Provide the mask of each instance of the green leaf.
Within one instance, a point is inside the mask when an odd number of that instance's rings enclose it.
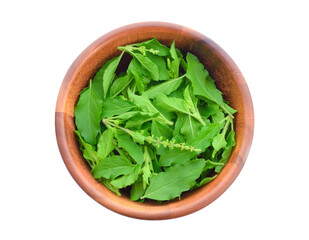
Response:
[[[166,172],[162,172],[154,176],[151,181],[143,197],[141,198],[146,198],[163,201],[166,200],[170,200],[180,196],[181,193],[188,190],[195,184],[195,180],[199,177],[202,172],[203,168],[205,164],[204,160],[198,159],[186,163],[182,165],[175,165],[174,167],[170,167]]]
[[[100,130],[100,117],[102,109],[103,102],[98,95],[92,88],[92,82],[90,81],[89,87],[80,94],[80,97],[74,111],[76,125],[81,135],[87,143],[94,145],[96,144],[96,138]]]
[[[187,103],[189,107],[192,112],[196,111],[196,100],[198,99],[194,99],[195,101],[193,102],[193,97],[195,96],[191,96],[191,94],[190,89],[189,84],[185,89],[183,93],[184,99],[186,103]]]
[[[227,146],[234,146],[236,145],[235,138],[235,133],[233,129],[233,125],[232,128],[232,129],[229,134],[227,138]]]
[[[130,200],[132,201],[136,201],[140,199],[143,195],[145,192],[145,191],[142,180],[138,181],[136,181],[132,186],[130,193]]]
[[[232,130],[231,130],[227,138],[227,143],[226,147],[223,152],[222,154],[222,158],[218,161],[224,165],[222,166],[218,166],[215,168],[215,172],[220,173],[218,172],[222,172],[221,171],[228,160],[236,143],[235,140],[235,132]]]
[[[178,148],[173,148],[175,149],[170,149],[164,152],[163,153],[160,157],[159,160],[159,164],[164,167],[169,166],[176,164],[179,164],[187,162],[195,155],[195,153],[190,151],[182,150]]]
[[[141,170],[142,174],[143,185],[145,189],[148,184],[149,184],[149,179],[152,177],[153,169],[151,158],[148,151],[147,147],[145,145],[144,150],[144,165]]]
[[[108,189],[115,193],[119,196],[121,196],[121,192],[120,194],[119,189],[111,185],[111,180],[102,178],[101,180],[100,178],[100,182],[104,184]]]
[[[164,124],[168,124],[171,125],[174,123],[167,119],[159,112],[157,108],[155,108],[149,99],[145,96],[144,95],[140,96],[136,95],[130,91],[128,93],[130,99],[134,102],[136,106],[142,110],[142,111],[155,113],[159,113],[157,120]]]
[[[195,118],[201,122],[204,126],[206,125],[204,121],[202,119],[197,109],[192,111],[194,112],[193,113],[190,111],[190,107],[186,101],[182,99],[175,97],[168,97],[165,95],[161,93],[160,93],[156,96],[157,104],[161,107],[166,110],[169,111],[173,111],[186,114],[191,116]],[[192,108],[195,108],[193,105]]]
[[[202,116],[206,118],[209,118],[212,114],[213,116],[216,112],[220,111],[222,112],[218,105],[216,103],[208,101],[206,106],[199,106],[199,111]]]
[[[158,80],[159,78],[159,71],[157,65],[153,62],[147,57],[142,55],[143,54],[130,52],[135,59],[138,60],[143,67],[144,68],[149,72],[152,79],[154,80]]]
[[[228,160],[231,153],[232,153],[233,148],[234,147],[230,146],[228,147],[224,150],[222,154],[222,158],[218,161],[224,164],[225,165]],[[217,173],[220,173],[222,170],[224,166],[218,166],[215,168],[215,172]]]
[[[225,108],[232,114],[234,114],[238,111],[234,109],[228,105],[229,104],[224,103]]]
[[[171,140],[175,140],[176,143],[179,143],[184,142],[184,137],[181,133],[180,131],[183,126],[185,118],[185,115],[184,114],[180,114],[177,119],[175,123],[175,126],[173,132],[173,139]]]
[[[226,147],[227,143],[225,139],[225,136],[230,124],[233,124],[233,120],[228,115],[226,122],[225,120],[225,124],[221,124],[221,127],[223,127],[223,129],[221,133],[219,133],[214,137],[212,145],[214,148],[214,152],[213,150],[212,157],[214,158],[218,151],[221,149]],[[232,127],[233,129],[233,126]]]
[[[197,104],[198,100],[193,94],[192,95],[189,87],[188,85],[184,91],[184,99],[187,104],[189,109],[192,114],[193,118],[194,117],[204,126],[206,125],[201,116],[197,107]]]
[[[143,123],[150,121],[157,118],[156,117],[160,114],[158,113],[140,112],[126,122],[125,128],[131,128],[135,127],[136,128],[140,128]]]
[[[205,163],[205,165],[203,171],[205,171],[209,169],[215,168],[217,166],[224,166],[224,164],[219,162],[214,162],[210,160],[206,160]]]
[[[187,114],[190,114],[190,110],[189,110],[188,106],[184,100],[179,98],[173,97],[168,97],[165,95],[161,93],[160,93],[156,96],[157,104],[159,105],[163,108],[168,111],[174,111]]]
[[[194,138],[196,134],[197,134],[199,130],[202,126],[202,125],[189,115],[184,115],[184,121],[182,126],[180,130],[180,133],[183,134],[187,142]]]
[[[98,141],[97,148],[97,154],[100,159],[104,159],[114,150],[115,146],[113,142],[114,134],[114,132],[112,128],[105,130],[101,135]]]
[[[140,144],[144,144],[145,138],[140,132],[130,132],[129,135],[133,138],[134,142],[136,142]]]
[[[179,87],[183,81],[185,75],[175,79],[171,79],[169,80],[154,86],[145,91],[143,94],[144,95],[151,99],[155,98],[157,94],[162,93],[168,95],[172,92],[179,88]]]
[[[195,138],[188,142],[187,144],[194,147],[198,149],[201,149],[203,153],[204,152],[206,148],[210,146],[213,138],[220,130],[220,124],[218,123],[210,123],[200,129],[198,133],[199,134],[196,134]]]
[[[141,165],[135,165],[132,171],[128,174],[117,178],[111,181],[111,185],[114,187],[121,189],[133,184],[138,178],[139,174],[141,170]]]
[[[142,94],[144,92],[145,86],[143,79],[143,76],[141,70],[142,68],[139,63],[136,59],[133,59],[130,63],[128,67],[128,72],[133,75],[135,80],[136,86],[140,94]]]
[[[212,120],[212,122],[215,122],[220,123],[220,124],[222,128],[225,124],[225,120],[224,122],[225,116],[224,112],[220,109],[216,112],[216,113],[211,116]]]
[[[157,173],[162,172],[161,166],[160,165],[157,159],[157,155],[155,153],[152,160],[153,170],[154,168],[154,173]]]
[[[158,67],[159,75],[158,80],[168,80],[169,78],[169,72],[168,72],[166,64],[163,58],[159,56],[150,53],[146,53],[146,55],[155,65],[156,63],[157,69]]]
[[[134,168],[134,165],[126,158],[116,155],[115,155],[102,160],[100,160],[98,164],[92,169],[92,173],[95,178],[98,178],[103,177],[107,179],[113,179],[121,175],[123,175],[130,174]]]
[[[106,98],[107,94],[108,91],[112,81],[113,80],[115,76],[115,72],[118,66],[124,52],[122,52],[120,56],[115,58],[115,59],[111,61],[104,72],[103,77],[103,88],[104,98]]]
[[[197,187],[200,187],[205,185],[210,182],[215,178],[218,176],[216,175],[215,175],[211,177],[205,177],[205,178],[201,180],[201,182],[197,184]]]
[[[80,149],[82,150],[84,158],[87,160],[88,164],[92,167],[98,162],[98,157],[96,151],[95,151],[93,146],[85,142],[85,141],[82,137],[79,131],[75,130],[74,129],[74,133],[78,136],[78,140],[80,144]]]
[[[116,136],[116,138],[118,142],[118,146],[126,150],[129,154],[135,161],[137,163],[141,165],[144,161],[143,153],[138,145],[131,139],[129,135],[125,134],[118,134],[118,136]]]
[[[167,111],[159,105],[158,104],[158,103],[155,98],[152,102],[153,106],[169,121],[171,122],[169,123],[172,123],[176,117],[177,117],[175,112]],[[166,124],[161,121],[160,122],[164,124]],[[171,125],[173,124],[169,124],[167,125]]]
[[[227,113],[231,115],[232,116],[230,112],[226,109],[225,104],[223,101],[222,94],[216,87],[214,83],[214,81],[210,76],[208,72],[204,67],[199,61],[197,57],[190,53],[188,53],[187,56],[188,68],[186,76],[191,81],[193,88],[194,95],[202,96],[203,97],[216,103]]]
[[[118,98],[107,98],[106,100],[105,98],[102,108],[102,112],[101,116],[102,120],[104,118],[110,117],[128,112],[130,110],[136,106],[132,103],[132,102]]]
[[[186,62],[183,58],[183,56],[180,50],[176,48],[176,52],[180,62],[180,64],[185,72],[187,71],[188,66]]]
[[[225,134],[219,133],[221,134],[217,134],[213,139],[212,145],[216,151],[219,151],[220,149],[225,147],[227,143],[225,140]]]
[[[110,94],[111,98],[113,98],[120,94],[126,87],[130,84],[134,77],[131,73],[128,74],[115,80],[112,85],[110,89]]]
[[[178,78],[179,74],[179,71],[180,61],[177,54],[175,46],[175,41],[173,41],[173,42],[170,49],[170,53],[173,59],[171,63],[171,73],[173,78]]]
[[[105,98],[104,97],[103,86],[103,75],[105,71],[105,70],[114,59],[110,59],[112,60],[107,61],[102,67],[96,74],[93,79],[92,86],[93,88],[101,99]]]
[[[157,137],[163,137],[165,139],[171,139],[173,131],[169,126],[162,124],[159,122],[155,120],[152,121],[151,130],[151,135],[153,135]]]
[[[128,111],[130,112],[126,112],[113,117],[110,117],[110,119],[114,119],[127,120],[131,119],[131,118],[140,113],[140,111]]]
[[[152,39],[141,43],[135,44],[138,46],[144,46],[148,49],[152,49],[158,51],[157,55],[160,56],[168,56],[170,54],[169,49],[169,48],[164,45],[163,45],[155,38]]]

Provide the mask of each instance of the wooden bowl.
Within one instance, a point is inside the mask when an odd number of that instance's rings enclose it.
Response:
[[[254,113],[250,93],[244,78],[236,65],[226,52],[213,41],[205,36],[188,28],[170,23],[154,22],[144,22],[125,26],[112,31],[104,35],[95,41],[81,53],[73,63],[66,74],[60,89],[56,106],[55,123],[58,146],[65,164],[71,175],[83,190],[97,202],[111,210],[127,216],[143,219],[168,219],[183,216],[194,212],[208,205],[220,196],[234,181],[244,165],[252,142],[254,126]],[[106,61],[120,54],[116,47],[143,41],[155,37],[164,44],[169,46],[175,39],[176,47],[185,52],[189,51],[197,56],[215,80],[217,86],[223,93],[225,99],[229,101],[231,106],[238,110],[234,120],[236,135],[236,145],[226,165],[222,171],[213,181],[201,188],[183,195],[181,199],[159,204],[152,202],[142,203],[129,201],[128,196],[117,196],[94,178],[79,149],[79,145],[73,132],[75,128],[74,121],[74,108],[78,100],[79,92],[88,85],[89,81]]]

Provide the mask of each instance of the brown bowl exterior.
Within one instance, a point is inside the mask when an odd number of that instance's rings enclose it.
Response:
[[[236,65],[226,52],[213,41],[205,36],[188,28],[176,24],[157,22],[146,22],[128,25],[109,32],[95,41],[80,54],[70,67],[64,79],[59,92],[56,108],[55,119],[56,135],[61,155],[66,166],[72,176],[82,189],[91,197],[99,203],[109,209],[121,214],[135,218],[144,219],[168,219],[183,216],[194,212],[208,205],[220,196],[234,181],[244,165],[252,142],[254,126],[254,115],[252,102],[249,90],[243,76]],[[78,100],[79,92],[88,85],[89,81],[107,60],[119,55],[118,46],[140,42],[155,37],[164,44],[169,46],[174,39],[177,47],[185,52],[189,51],[197,56],[215,80],[217,86],[223,93],[225,99],[229,101],[231,106],[238,110],[234,121],[236,134],[236,145],[226,165],[220,174],[213,181],[201,188],[183,195],[181,199],[162,204],[133,202],[126,196],[119,197],[93,178],[89,168],[82,155],[77,141],[73,132],[75,128],[74,121],[74,108]]]

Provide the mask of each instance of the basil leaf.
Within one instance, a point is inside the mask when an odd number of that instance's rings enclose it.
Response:
[[[133,75],[135,80],[136,86],[140,94],[142,94],[144,92],[145,86],[143,79],[143,76],[138,66],[139,66],[139,64],[134,58],[130,63],[128,67],[128,72],[132,74]]]
[[[173,43],[171,45],[170,52],[171,56],[173,59],[173,61],[171,63],[171,73],[173,78],[178,78],[179,74],[179,69],[180,63],[176,50],[175,45],[175,41],[173,41]]]
[[[185,102],[187,103],[189,109],[192,114],[193,118],[194,117],[204,126],[206,125],[201,116],[197,107],[197,105],[198,99],[193,95],[191,93],[189,86],[187,86],[183,93]]]
[[[151,134],[155,139],[159,139],[163,137],[163,139],[171,139],[172,137],[173,129],[168,126],[169,125],[162,124],[159,122],[155,120],[153,120],[151,126]],[[153,144],[155,147],[157,151],[157,154],[162,154],[165,150],[164,146],[155,144]]]
[[[97,94],[92,87],[92,82],[90,81],[89,87],[80,94],[80,97],[74,111],[75,119],[76,126],[80,133],[87,143],[94,145],[96,144],[96,138],[100,130],[100,117],[102,109],[103,102]]]
[[[141,166],[139,165],[135,165],[132,171],[128,174],[117,178],[111,181],[111,185],[114,187],[121,189],[133,184],[138,178],[138,176],[141,170]]]
[[[157,159],[157,155],[155,153],[152,160],[152,162],[154,173],[158,173],[162,172],[161,166],[160,165]]]
[[[225,108],[232,114],[234,114],[238,111],[234,109],[225,103],[224,104]]]
[[[232,146],[232,147],[236,145],[235,138],[235,133],[233,129],[233,125],[232,124],[232,129],[229,134],[227,138],[227,146]]]
[[[174,167],[170,167],[166,172],[162,172],[154,176],[151,181],[143,197],[141,198],[146,198],[163,201],[172,199],[179,196],[183,192],[188,190],[195,184],[195,180],[199,177],[202,171],[205,164],[204,160],[200,159],[197,159],[182,165],[175,165]]]
[[[187,142],[194,138],[196,134],[197,134],[199,130],[202,126],[201,124],[194,119],[189,115],[185,115],[184,117],[184,121],[182,126],[180,130],[180,133],[183,134]]]
[[[103,75],[106,69],[113,60],[112,58],[111,60],[107,61],[102,67],[96,74],[93,79],[92,86],[93,88],[101,99],[105,98],[104,97],[103,86]]]
[[[225,165],[228,160],[231,153],[232,153],[233,148],[234,147],[230,146],[228,147],[223,151],[222,156],[222,157],[219,162],[223,163]],[[224,166],[218,166],[215,168],[215,172],[217,173],[220,173],[222,170]]]
[[[87,160],[88,164],[92,167],[98,162],[98,158],[97,154],[92,145],[89,144],[85,142],[81,135],[79,131],[74,130],[74,133],[78,136],[78,140],[80,144],[80,149],[81,149],[83,153],[83,157]]]
[[[118,146],[126,150],[129,154],[135,161],[137,163],[141,165],[144,161],[143,153],[137,144],[126,134],[118,134],[118,136],[116,136],[116,138],[118,142]]]
[[[209,169],[215,168],[217,166],[224,166],[224,164],[219,162],[214,162],[210,160],[206,160],[205,163],[205,167],[204,165],[203,171],[205,171]]]
[[[146,53],[146,56],[157,66],[159,74],[158,80],[168,80],[169,78],[169,72],[168,72],[166,64],[163,58],[159,56],[150,53]]]
[[[145,191],[142,180],[138,180],[140,181],[136,181],[132,186],[130,193],[130,200],[132,201],[136,201],[140,199],[143,195],[145,192]]]
[[[221,128],[219,123],[210,123],[200,129],[198,133],[192,140],[188,142],[188,145],[192,146],[198,149],[201,149],[203,153],[204,152],[206,148],[210,146],[214,136],[219,132]]]
[[[144,95],[151,99],[155,98],[157,94],[161,93],[164,94],[168,95],[172,92],[179,88],[179,87],[183,81],[185,75],[175,79],[171,79],[169,80],[154,86],[145,91],[143,94]]]
[[[111,98],[113,98],[120,94],[126,87],[130,84],[134,77],[131,73],[128,74],[115,80],[112,85],[110,89],[110,94]]]
[[[221,133],[219,134],[217,134],[213,139],[212,145],[216,151],[219,151],[220,149],[225,147],[227,143],[225,140],[225,134]]]
[[[108,189],[115,193],[119,196],[121,196],[121,193],[119,192],[119,188],[117,188],[111,185],[111,180],[103,178],[98,180],[105,185]]]
[[[201,106],[199,107],[199,111],[202,116],[207,119],[212,115],[216,114],[216,113],[221,110],[220,109],[218,105],[216,103],[208,101],[206,106]]]
[[[218,172],[222,172],[221,171],[228,160],[232,152],[233,148],[233,145],[234,147],[236,143],[235,140],[235,132],[232,130],[231,130],[227,138],[227,145],[222,154],[222,158],[218,161],[221,163],[223,163],[223,166],[218,166],[215,168],[215,172],[220,173]]]
[[[99,162],[91,171],[94,177],[97,178],[103,177],[107,179],[114,179],[119,176],[122,175],[130,174],[134,168],[134,165],[127,159],[120,156],[115,155],[100,161]]]
[[[159,164],[164,167],[169,166],[176,164],[179,164],[187,162],[195,155],[195,153],[190,151],[182,150],[178,148],[173,148],[175,149],[170,149],[165,151],[160,157],[159,160]]]
[[[157,120],[165,124],[173,125],[172,124],[174,123],[167,119],[159,112],[157,108],[155,108],[149,99],[145,96],[144,95],[140,96],[136,95],[130,91],[128,93],[130,99],[134,102],[137,107],[146,112],[159,113]]]
[[[174,111],[187,114],[190,114],[190,111],[186,103],[183,99],[172,97],[168,97],[165,95],[161,93],[160,93],[156,96],[157,104],[159,105],[163,108],[168,111]]]
[[[169,48],[164,45],[163,45],[155,38],[152,39],[141,43],[135,44],[138,46],[144,46],[149,49],[152,49],[158,51],[157,54],[159,56],[168,56],[170,54],[169,49]]]
[[[197,95],[203,97],[216,103],[221,107],[224,111],[232,116],[230,112],[226,109],[225,104],[223,101],[222,94],[216,87],[214,83],[214,81],[209,75],[208,71],[204,68],[203,64],[200,63],[197,57],[190,53],[188,53],[187,56],[188,67],[186,77],[191,81],[193,89],[194,95]]]
[[[112,117],[113,119],[128,120],[135,116],[136,115],[140,113],[140,111],[128,111],[130,112],[126,112],[113,117]]]
[[[162,124],[159,122],[155,120],[153,120],[151,126],[151,135],[153,135],[157,137],[163,137],[165,139],[171,139],[173,131],[169,126]]]
[[[152,79],[154,80],[158,80],[159,78],[159,71],[157,65],[153,62],[147,57],[146,57],[139,53],[135,53],[131,52],[131,55],[140,62],[141,65],[149,72]]]
[[[136,132],[131,132],[129,133],[132,138],[133,138],[134,142],[136,142],[140,144],[144,144],[145,139],[144,135],[140,134],[142,133]]]
[[[216,113],[211,116],[213,122],[217,122],[222,124],[220,124],[222,128],[224,126],[224,122],[225,116],[222,110],[220,108]]]
[[[134,128],[139,128],[141,127],[143,123],[150,121],[157,118],[156,117],[160,114],[158,113],[151,113],[143,112],[139,112],[136,115],[126,122],[125,128],[131,128],[136,127]]]
[[[112,128],[105,130],[101,135],[98,141],[97,148],[97,154],[100,159],[104,159],[114,150],[115,146],[113,142],[114,134],[114,132]]]
[[[215,178],[218,176],[216,175],[215,175],[211,177],[206,177],[202,179],[200,183],[197,183],[197,187],[201,187],[201,186],[205,185],[210,182]]]
[[[183,127],[185,116],[184,114],[180,114],[177,119],[175,123],[175,126],[173,132],[173,139],[171,140],[175,140],[176,143],[179,143],[184,142],[184,137],[180,132],[181,128]]]
[[[116,68],[117,68],[120,61],[124,52],[122,52],[120,56],[113,59],[107,67],[105,71],[104,70],[103,79],[103,88],[104,98],[106,98],[107,94],[108,91],[112,81],[114,79],[115,75]]]
[[[151,158],[148,151],[147,147],[145,145],[144,150],[144,165],[141,170],[142,174],[143,185],[145,189],[149,183],[149,180],[152,176],[153,170]]]
[[[102,112],[101,116],[102,120],[104,118],[111,117],[117,115],[119,115],[125,113],[135,107],[135,106],[132,102],[120,99],[121,98],[112,98],[114,99],[109,98],[107,99],[105,99],[102,108]]]

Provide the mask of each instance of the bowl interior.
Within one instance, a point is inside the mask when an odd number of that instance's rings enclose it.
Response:
[[[59,148],[65,163],[71,174],[77,182],[90,196],[103,205],[119,213],[132,217],[148,219],[158,219],[178,217],[195,211],[209,204],[223,193],[235,179],[243,166],[251,144],[253,132],[253,109],[250,94],[245,81],[242,75],[233,61],[218,45],[208,38],[190,29],[178,25],[162,23],[143,23],[128,26],[115,30],[103,36],[90,45],[75,61],[67,72],[60,90],[56,110],[56,131]],[[154,201],[142,203],[129,201],[127,194],[120,197],[109,191],[103,184],[99,183],[93,178],[87,165],[79,149],[79,145],[74,135],[74,108],[78,100],[79,93],[89,82],[106,61],[120,54],[116,46],[120,46],[140,42],[153,38],[157,38],[160,42],[168,46],[175,40],[176,46],[184,53],[190,52],[198,57],[215,81],[218,88],[223,94],[224,99],[229,101],[231,106],[238,110],[234,121],[236,136],[236,145],[227,164],[217,178],[202,188],[183,194],[180,200],[169,201],[159,205]]]

